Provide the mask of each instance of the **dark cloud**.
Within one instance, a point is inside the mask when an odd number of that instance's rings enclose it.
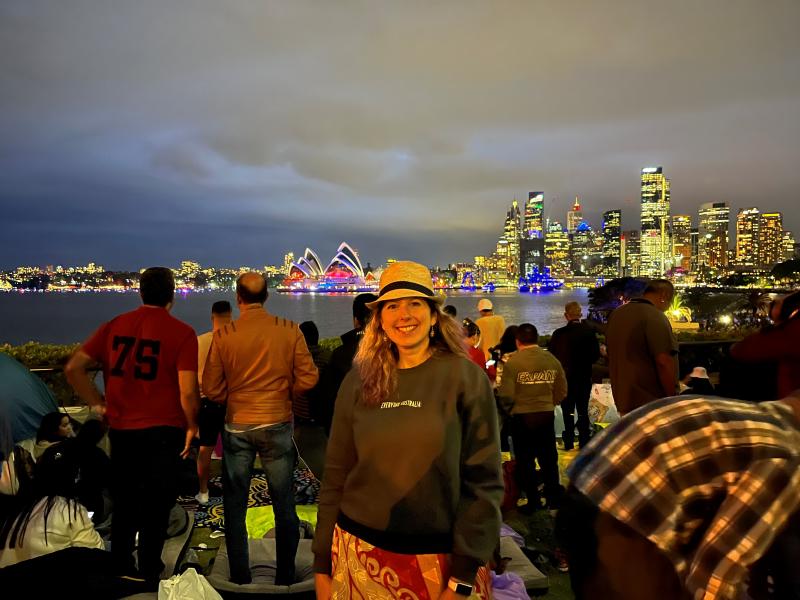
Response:
[[[596,226],[603,210],[622,207],[627,227],[638,219],[638,170],[643,166],[661,164],[672,181],[674,211],[695,214],[698,203],[712,200],[785,212],[787,226],[800,230],[795,204],[800,146],[800,5],[795,0],[675,2],[622,0],[611,3],[486,2],[428,3],[142,1],[126,3],[7,0],[0,8],[0,231],[5,247],[0,268],[26,263],[102,261],[115,267],[174,261],[186,256],[217,264],[278,262],[284,251],[312,246],[325,254],[345,238],[375,264],[392,255],[443,263],[490,251],[511,198],[526,199],[529,189],[545,190],[548,215],[561,220],[577,194]]]

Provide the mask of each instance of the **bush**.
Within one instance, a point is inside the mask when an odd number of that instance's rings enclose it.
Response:
[[[30,369],[37,368],[54,368],[63,367],[71,355],[79,348],[80,344],[65,345],[45,344],[34,342],[28,342],[19,346],[12,346],[9,344],[4,344],[0,345],[0,351],[7,354]]]

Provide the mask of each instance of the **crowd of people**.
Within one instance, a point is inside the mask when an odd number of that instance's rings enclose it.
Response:
[[[181,466],[196,446],[197,502],[206,506],[214,494],[223,498],[230,581],[244,586],[252,581],[246,517],[254,460],[260,458],[275,516],[276,585],[293,584],[300,532],[292,475],[304,447],[327,449],[308,462],[322,478],[313,547],[317,598],[491,598],[504,507],[508,508],[509,471],[522,498],[509,506],[525,514],[547,509],[556,515],[560,556],[577,598],[800,598],[800,583],[793,567],[800,555],[800,319],[799,292],[780,300],[772,312],[773,324],[734,345],[729,354],[740,364],[773,363],[776,392],[758,402],[718,398],[706,367],[695,364],[679,381],[678,346],[665,312],[675,292],[669,280],[651,280],[643,294],[614,310],[603,327],[585,320],[578,302],[565,305],[564,321],[545,345],[534,323],[507,324],[488,297],[477,302],[475,319],[463,318],[435,292],[429,269],[414,262],[397,262],[384,269],[377,294],[360,294],[354,298],[352,326],[332,353],[322,347],[314,322],[294,323],[265,309],[269,294],[262,274],[241,274],[236,285],[237,319],[227,300],[211,306],[211,331],[200,334],[170,314],[175,286],[171,270],[155,266],[142,272],[140,307],[103,324],[71,357],[64,374],[92,414],[82,425],[60,412],[46,415],[30,445],[0,449],[0,578],[27,576],[39,567],[65,573],[88,560],[101,568],[81,571],[108,599],[154,588],[164,571],[162,555],[170,511],[177,501]],[[590,420],[590,398],[600,362],[606,366],[619,421],[595,426]],[[555,412],[558,406],[563,419],[562,448],[572,462],[566,478],[560,472]],[[220,438],[222,450],[222,490],[210,485],[211,460]],[[87,371],[99,363],[103,371],[104,391],[97,389]],[[513,452],[515,470],[502,469],[502,452]],[[97,444],[108,433],[110,457]]]

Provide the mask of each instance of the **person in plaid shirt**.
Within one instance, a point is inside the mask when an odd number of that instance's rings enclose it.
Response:
[[[783,400],[758,404],[712,397],[674,397],[658,400],[632,412],[594,438],[568,470],[571,486],[557,520],[557,533],[569,559],[572,583],[577,599],[689,598],[707,600],[772,597],[781,599],[800,598],[798,548],[800,517],[800,390]]]

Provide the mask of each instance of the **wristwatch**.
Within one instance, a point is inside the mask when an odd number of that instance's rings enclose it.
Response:
[[[452,578],[448,579],[448,588],[457,594],[462,596],[467,597],[471,596],[473,591],[474,585],[467,584]]]

